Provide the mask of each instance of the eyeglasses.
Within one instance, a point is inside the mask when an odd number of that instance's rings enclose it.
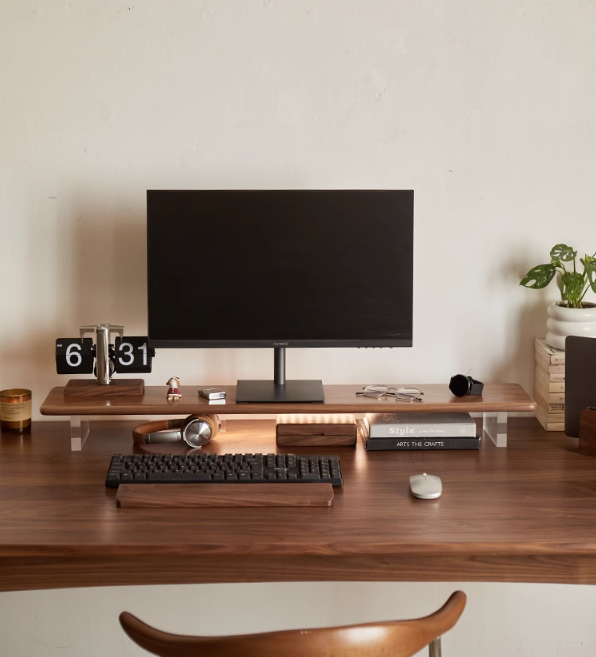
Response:
[[[356,395],[374,398],[379,398],[383,396],[391,396],[402,401],[419,402],[423,401],[421,397],[424,393],[420,390],[416,388],[399,388],[382,385],[367,385],[360,391],[356,392]]]

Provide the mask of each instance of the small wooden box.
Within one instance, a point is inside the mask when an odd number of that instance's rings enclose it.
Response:
[[[276,441],[278,446],[355,446],[357,438],[357,425],[354,415],[348,414],[289,414],[277,416],[276,435]]]
[[[578,452],[585,455],[596,456],[596,410],[592,409],[586,409],[581,412],[580,419],[580,426]]]

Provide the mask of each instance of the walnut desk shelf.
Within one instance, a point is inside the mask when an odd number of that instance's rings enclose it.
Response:
[[[227,395],[225,404],[215,405],[197,395],[197,386],[181,386],[182,398],[177,401],[166,401],[165,386],[146,387],[144,395],[140,396],[105,398],[73,398],[64,396],[64,387],[53,388],[41,406],[41,414],[51,416],[69,416],[71,428],[71,448],[76,451],[81,449],[89,432],[88,416],[118,416],[187,415],[199,413],[217,413],[228,416],[242,414],[319,413],[416,412],[465,412],[482,414],[484,433],[499,447],[507,446],[507,412],[532,412],[536,407],[534,400],[517,384],[486,384],[482,396],[454,397],[446,385],[433,384],[425,385],[416,384],[424,393],[424,403],[408,403],[388,397],[376,398],[356,396],[356,391],[361,390],[362,384],[324,386],[325,403],[237,403],[235,398],[236,386],[218,385]]]

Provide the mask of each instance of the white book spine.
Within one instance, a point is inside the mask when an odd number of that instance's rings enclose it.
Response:
[[[536,417],[545,430],[550,431],[564,431],[564,414],[561,413],[553,414],[545,412],[540,406],[536,410]]]
[[[373,424],[369,425],[369,438],[376,438],[398,437],[409,438],[423,438],[434,437],[439,438],[476,437],[477,431],[475,423],[467,424],[454,424]]]
[[[535,375],[537,384],[550,393],[565,393],[565,381],[554,381],[550,380],[548,376],[546,376],[538,370],[536,370]]]
[[[550,404],[565,403],[565,392],[550,392],[544,384],[537,378],[535,378],[535,394],[541,397]]]
[[[536,338],[535,343],[536,354],[546,359],[553,365],[565,363],[565,352],[554,348],[546,344],[545,340]]]
[[[550,403],[539,394],[539,392],[535,391],[534,396],[539,408],[550,414],[555,413],[564,413],[565,409],[565,403]]]

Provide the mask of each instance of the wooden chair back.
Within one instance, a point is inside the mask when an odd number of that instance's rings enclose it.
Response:
[[[455,625],[465,608],[466,596],[462,591],[456,591],[441,608],[429,616],[413,620],[393,621],[307,630],[294,630],[232,636],[184,636],[163,632],[144,623],[128,612],[120,614],[120,622],[124,630],[133,641],[146,650],[161,657],[280,657],[305,657],[410,657],[427,645],[431,644],[431,655],[441,655],[436,640]]]

